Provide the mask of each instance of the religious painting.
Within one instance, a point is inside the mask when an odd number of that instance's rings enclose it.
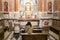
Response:
[[[52,13],[52,2],[48,2],[48,13]]]
[[[8,12],[8,2],[4,2],[4,12]]]

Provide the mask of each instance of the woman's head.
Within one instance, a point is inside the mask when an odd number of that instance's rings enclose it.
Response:
[[[26,26],[29,26],[30,24],[30,28],[32,26],[31,22],[27,22]]]

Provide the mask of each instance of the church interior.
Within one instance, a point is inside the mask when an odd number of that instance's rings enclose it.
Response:
[[[0,40],[60,40],[60,0],[0,0]]]

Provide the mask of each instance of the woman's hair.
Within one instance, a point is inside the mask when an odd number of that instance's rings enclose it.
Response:
[[[32,26],[31,22],[27,22],[26,26],[28,26],[28,25]]]

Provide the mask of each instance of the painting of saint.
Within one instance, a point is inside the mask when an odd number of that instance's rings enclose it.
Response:
[[[52,13],[52,2],[48,2],[48,12],[51,13]]]
[[[4,12],[8,12],[8,2],[4,2]]]

